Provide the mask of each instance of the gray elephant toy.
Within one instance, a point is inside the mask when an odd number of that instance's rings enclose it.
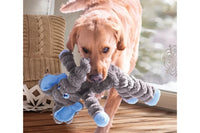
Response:
[[[82,83],[86,81],[86,75],[90,72],[90,68],[89,59],[83,58],[82,58],[80,62],[80,66],[76,66],[76,65],[73,58],[73,54],[70,52],[66,50],[65,50],[60,53],[59,57],[61,61],[68,71],[69,72],[69,76],[68,77],[65,73],[57,75],[53,75],[49,74],[47,75],[41,80],[39,84],[42,91],[47,95],[53,97],[54,101],[55,101],[55,105],[53,109],[53,115],[54,119],[57,124],[60,124],[64,122],[68,124],[72,121],[73,117],[83,108],[83,104],[80,101],[81,97],[85,102],[85,105],[91,105],[91,100],[87,100],[92,98],[93,107],[88,109],[89,114],[92,116],[96,123],[99,127],[103,127],[107,125],[109,121],[109,116],[105,113],[103,108],[99,103],[94,93],[90,91],[90,90],[87,86],[83,88],[80,87],[82,87]]]
[[[116,66],[111,64],[108,71],[108,74],[105,80],[99,83],[93,83],[86,81],[86,76],[90,71],[89,59],[82,58],[79,67],[77,67],[74,61],[72,53],[66,50],[61,52],[59,57],[61,61],[66,68],[69,72],[69,77],[65,74],[55,75],[47,75],[41,80],[40,87],[44,93],[53,97],[55,101],[55,106],[53,112],[56,123],[60,123],[64,122],[69,123],[71,122],[75,114],[84,107],[80,101],[81,98],[85,103],[85,105],[88,110],[88,112],[93,118],[96,123],[99,127],[103,127],[107,125],[109,121],[109,116],[105,113],[103,108],[95,96],[95,93],[100,93],[113,87],[117,90],[119,94],[123,99],[125,101],[130,104],[135,104],[139,100],[146,103],[148,105],[152,106],[156,105],[159,100],[160,96],[160,91],[152,86],[125,73],[121,69]]]

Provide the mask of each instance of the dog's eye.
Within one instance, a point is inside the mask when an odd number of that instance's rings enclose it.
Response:
[[[83,50],[86,54],[89,53],[89,50],[85,48],[82,48]]]
[[[106,46],[103,50],[103,53],[107,53],[109,50],[108,46],[107,48]]]

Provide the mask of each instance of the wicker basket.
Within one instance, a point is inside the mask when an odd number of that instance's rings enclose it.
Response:
[[[59,54],[64,48],[64,40],[65,24],[65,20],[61,17],[56,16],[34,15],[24,15],[23,30],[23,84],[29,89],[26,92],[32,88],[36,88],[36,91],[31,91],[30,93],[34,92],[34,96],[38,97],[38,96],[42,95],[40,91],[35,87],[34,86],[38,85],[38,82],[44,75],[49,73],[54,74],[61,73],[61,65],[59,59]],[[30,103],[30,97],[26,93],[24,100],[26,103],[28,98]]]

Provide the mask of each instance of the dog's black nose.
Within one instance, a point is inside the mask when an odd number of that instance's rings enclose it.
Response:
[[[98,83],[102,81],[103,77],[101,74],[91,74],[89,77],[89,79],[93,82]]]

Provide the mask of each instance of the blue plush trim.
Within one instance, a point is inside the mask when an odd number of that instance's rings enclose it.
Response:
[[[64,73],[57,75],[53,75],[49,74],[44,77],[41,81],[40,83],[40,87],[42,91],[46,91],[53,87],[55,85],[59,83],[60,81],[60,80],[68,78],[66,77],[68,76]]]
[[[83,107],[83,106],[80,102],[76,102],[72,107],[73,110],[80,111]]]
[[[160,98],[161,94],[160,90],[156,89],[154,95],[154,97],[151,101],[144,103],[150,106],[155,106],[158,102]]]
[[[60,80],[65,79],[67,79],[67,75],[64,73],[57,75],[57,80],[59,84]]]
[[[63,53],[68,52],[70,51],[68,50],[62,50],[64,51],[60,52],[59,57],[60,60],[60,57]]]
[[[138,102],[138,99],[134,98],[132,98],[130,99],[125,101],[129,104],[134,104]]]
[[[62,122],[67,122],[71,120],[71,118],[72,120],[76,112],[80,111],[83,107],[83,105],[81,103],[77,102],[76,103],[70,106],[65,106],[59,109],[59,110],[54,113],[54,118]]]
[[[108,115],[104,112],[102,111],[103,112],[99,112],[95,115],[94,120],[96,122],[97,126],[102,127],[108,126],[106,125],[108,124],[110,119]]]
[[[63,107],[54,113],[54,118],[55,118],[60,121],[65,122],[70,121],[73,117],[75,113],[76,112],[72,112],[71,108],[70,110],[71,107],[69,106],[67,107],[65,106]]]

